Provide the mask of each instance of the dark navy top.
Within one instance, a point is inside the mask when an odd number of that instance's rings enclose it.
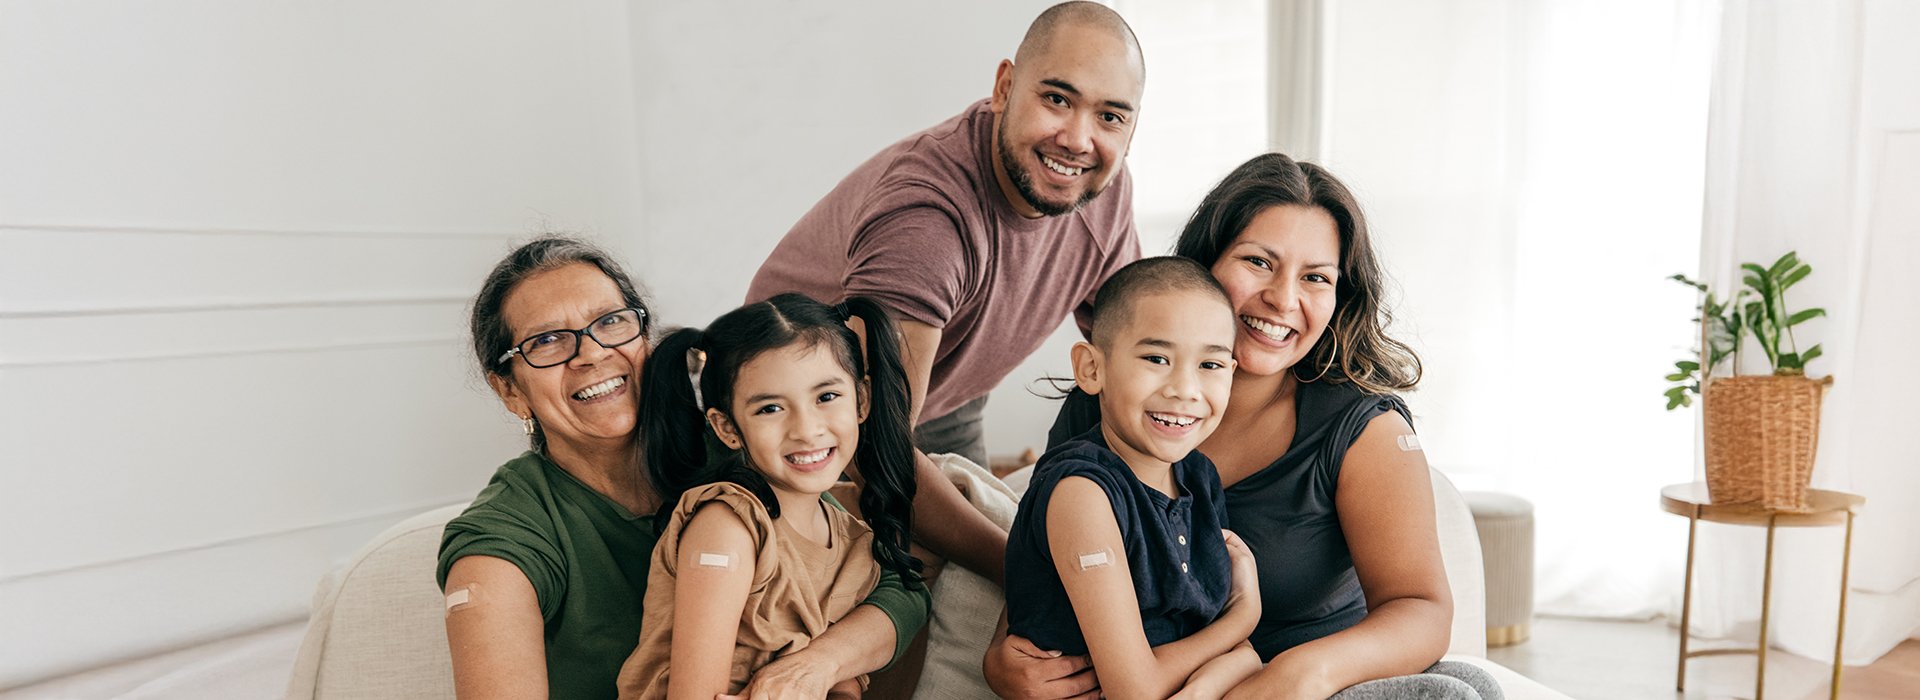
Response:
[[[1059,481],[1070,476],[1086,477],[1101,487],[1110,501],[1126,551],[1110,553],[1127,559],[1148,644],[1154,647],[1190,636],[1214,620],[1223,611],[1230,589],[1230,565],[1221,531],[1226,525],[1226,509],[1218,474],[1211,461],[1196,450],[1171,466],[1179,497],[1173,499],[1141,482],[1122,459],[1109,449],[1097,423],[1077,437],[1055,446],[1041,457],[1011,528],[1007,547],[1006,582],[1009,632],[1028,638],[1041,648],[1076,655],[1087,653],[1086,641],[1052,558],[1046,526],[1048,503]]]
[[[1262,599],[1262,617],[1250,639],[1264,661],[1288,649],[1351,627],[1367,615],[1367,607],[1335,509],[1335,491],[1344,455],[1372,419],[1392,410],[1413,423],[1405,404],[1397,396],[1368,394],[1353,384],[1300,383],[1296,399],[1297,428],[1287,451],[1275,462],[1225,489],[1227,518],[1255,556]],[[1065,401],[1049,436],[1050,446],[1099,424],[1098,400],[1076,389]]]

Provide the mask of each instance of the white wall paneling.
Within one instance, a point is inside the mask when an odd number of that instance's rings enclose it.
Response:
[[[7,633],[0,636],[0,687],[94,666],[104,660],[140,657],[176,644],[213,639],[304,617],[322,576],[377,533],[408,515],[471,497],[465,493],[455,500],[416,504],[386,512],[374,512],[308,527],[47,573],[0,578],[0,620],[5,620]],[[88,509],[96,520],[117,517],[110,513]],[[32,532],[44,537],[47,531],[37,527]],[[477,478],[471,471],[462,480]]]
[[[258,3],[235,0],[190,0],[165,4],[31,0],[6,3],[0,15],[0,135],[0,221],[11,224],[71,223],[159,227],[418,230],[522,230],[543,224],[617,232],[630,228],[633,159],[624,4],[602,0],[548,5],[357,0],[327,3]]]
[[[503,235],[399,236],[47,231],[2,229],[5,305],[0,311],[0,419],[10,436],[0,447],[8,487],[0,490],[0,530],[18,534],[0,542],[0,615],[44,634],[5,637],[0,685],[299,616],[321,575],[368,536],[413,512],[470,498],[494,465],[520,448],[517,428],[496,406],[474,371],[463,333],[469,291],[508,243]]]
[[[525,447],[520,431],[479,378],[466,342],[466,305],[491,266],[515,241],[543,229],[587,231],[628,256],[642,251],[628,4],[609,0],[558,4],[406,2],[264,3],[194,0],[161,5],[27,0],[0,5],[0,211],[0,669],[0,688],[302,616],[320,576],[379,530],[419,510],[471,499],[496,466]]]

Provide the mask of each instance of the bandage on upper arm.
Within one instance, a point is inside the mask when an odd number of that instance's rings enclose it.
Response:
[[[482,602],[479,584],[470,583],[464,586],[448,591],[445,598],[445,611],[448,615],[477,606]]]
[[[1111,551],[1106,549],[1080,553],[1076,554],[1077,564],[1077,569],[1081,571],[1111,566],[1113,558]]]

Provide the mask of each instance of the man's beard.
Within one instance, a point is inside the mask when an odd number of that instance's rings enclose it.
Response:
[[[1006,130],[1002,127],[997,143],[1000,159],[1016,189],[1028,205],[1045,216],[1059,216],[1076,210],[1099,194],[1094,188],[1088,188],[1077,201],[1064,205],[1042,200],[1035,191],[1031,174],[1027,170],[1014,156],[1006,137]]]

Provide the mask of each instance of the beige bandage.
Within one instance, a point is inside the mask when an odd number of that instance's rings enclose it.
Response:
[[[470,608],[478,604],[479,600],[479,586],[475,584],[468,584],[467,586],[451,591],[446,595],[445,606],[445,612],[450,615],[454,612]]]
[[[730,554],[713,552],[699,552],[696,561],[697,565],[702,567],[724,569],[730,570],[732,568],[733,558]]]
[[[1080,570],[1086,570],[1094,568],[1106,567],[1111,565],[1111,553],[1105,549],[1097,552],[1085,553],[1078,555],[1078,562]]]
[[[1396,440],[1401,451],[1409,452],[1422,450],[1421,444],[1418,435],[1408,434],[1399,436]]]

